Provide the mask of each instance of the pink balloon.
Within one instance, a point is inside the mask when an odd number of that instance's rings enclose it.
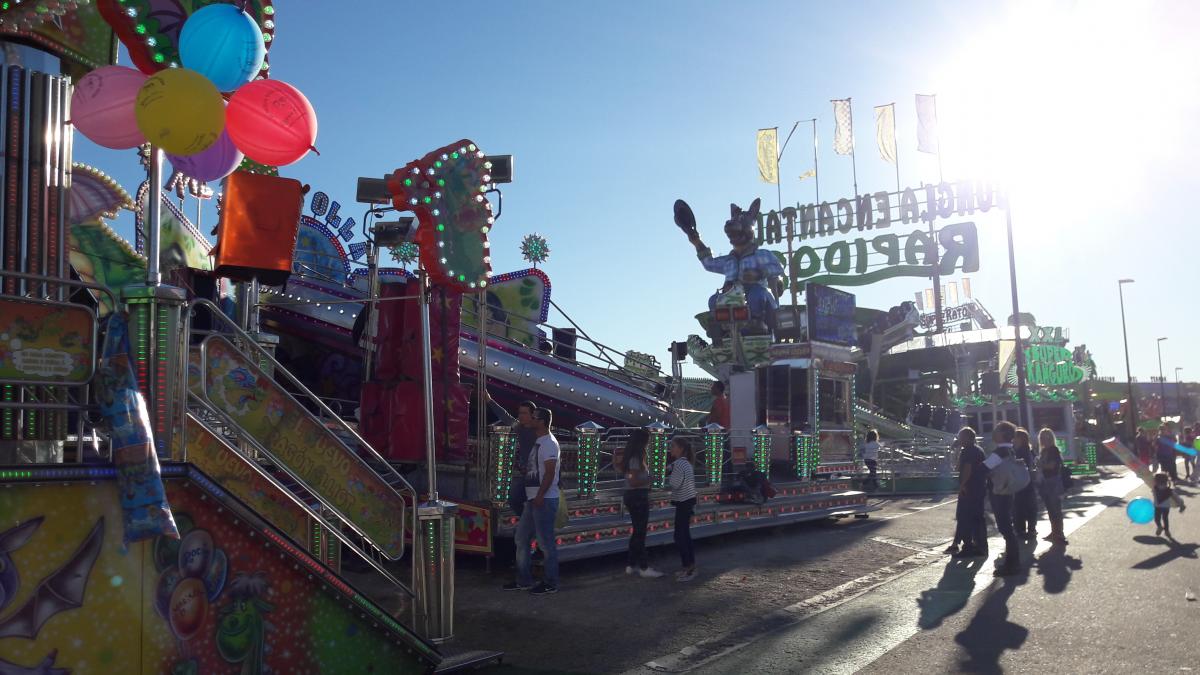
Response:
[[[213,145],[198,153],[187,156],[179,156],[167,153],[167,156],[174,168],[189,177],[200,181],[211,182],[219,180],[229,175],[242,163],[244,156],[235,146],[229,135],[228,130],[224,130]]]
[[[302,158],[315,143],[317,132],[317,118],[309,101],[294,87],[278,80],[256,80],[240,87],[231,98],[226,113],[226,128],[235,145],[251,159],[259,163],[274,166],[290,164]]]
[[[148,77],[135,69],[118,66],[106,66],[94,70],[83,77],[76,86],[71,101],[70,121],[84,136],[101,146],[113,149],[129,149],[145,143],[146,139],[137,126],[135,107],[138,92]]]

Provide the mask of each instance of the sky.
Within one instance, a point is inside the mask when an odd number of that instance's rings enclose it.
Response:
[[[384,0],[325,3],[276,0],[276,37],[270,52],[271,74],[305,92],[320,118],[316,154],[281,170],[342,202],[342,213],[361,219],[362,206],[353,203],[357,176],[380,177],[435,148],[468,137],[490,154],[514,154],[514,182],[503,186],[503,213],[491,233],[493,269],[500,273],[527,267],[519,253],[520,238],[536,231],[549,241],[553,298],[592,338],[614,347],[650,353],[667,365],[669,343],[701,331],[694,318],[723,280],[703,270],[671,215],[675,198],[690,202],[704,238],[719,254],[728,248],[721,230],[731,203],[776,205],[776,186],[759,181],[755,160],[755,130],[779,126],[782,141],[797,120],[817,119],[821,198],[853,197],[851,159],[834,153],[831,99],[852,98],[859,192],[896,189],[895,168],[879,159],[872,106],[896,102],[900,181],[905,187],[938,180],[937,157],[916,152],[915,94],[937,94],[944,178],[992,178],[1009,187],[1021,307],[1044,325],[1068,327],[1072,344],[1088,344],[1102,376],[1125,378],[1117,279],[1136,279],[1125,291],[1131,371],[1142,382],[1159,373],[1155,339],[1162,336],[1162,368],[1169,379],[1200,380],[1196,270],[1200,241],[1191,200],[1199,192],[1200,92],[1193,70],[1200,61],[1200,5],[1187,2],[681,2],[400,2]],[[975,296],[1001,321],[1012,312],[1004,218],[995,211],[978,217],[982,265],[970,277]],[[815,182],[798,180],[812,165],[812,125],[802,122],[780,162],[782,203],[812,202]],[[144,176],[132,151],[108,151],[79,138],[74,158],[103,169],[133,192]],[[852,288],[860,305],[886,309],[931,286],[928,279],[894,279]],[[131,233],[132,218],[122,217],[117,231]],[[550,324],[568,323],[552,312]]]

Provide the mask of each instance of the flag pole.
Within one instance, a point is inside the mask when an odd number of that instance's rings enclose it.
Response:
[[[813,157],[814,161],[815,202],[818,204],[820,203],[819,190],[819,180],[818,151],[817,118],[812,118]]]
[[[899,164],[898,133],[896,133],[895,102],[888,105],[890,105],[892,109],[893,133],[893,143],[895,151],[895,170],[897,191],[898,195],[901,191]]]
[[[776,156],[777,210],[778,218],[783,218],[781,192],[782,176],[780,168],[781,159],[792,136],[801,121],[796,121]],[[787,270],[788,282],[794,314],[797,304],[797,293],[792,279],[791,270],[793,259],[793,252],[792,231],[786,231],[785,235],[787,242],[787,264],[784,269]]]
[[[853,131],[853,125],[852,102],[852,98],[847,98],[847,106],[849,110],[851,121],[850,127],[851,131],[851,144],[850,153],[852,161],[852,176],[855,199],[858,195],[855,147],[855,141]]]
[[[939,175],[939,184],[944,181],[942,160],[941,151],[940,126],[938,120],[936,94],[931,95],[933,105],[933,109],[935,128],[937,136],[937,156]]]
[[[934,262],[932,274],[932,280],[934,288],[935,322],[935,333],[942,333],[944,329],[942,310],[942,300],[940,280],[940,251],[936,233],[933,227],[933,219],[929,220],[929,234],[934,256]],[[937,155],[939,174],[939,184],[944,181],[942,163],[940,133],[940,125],[937,120],[937,112],[936,93],[932,97],[935,128],[937,136]]]

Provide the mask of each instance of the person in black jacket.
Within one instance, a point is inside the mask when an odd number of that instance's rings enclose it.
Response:
[[[1014,451],[1017,460],[1023,463],[1029,471],[1031,479],[1029,484],[1015,495],[1013,519],[1014,529],[1019,539],[1027,541],[1036,540],[1037,535],[1036,528],[1039,515],[1036,494],[1037,470],[1037,456],[1031,445],[1030,435],[1026,429],[1018,428],[1015,433],[1014,440]]]

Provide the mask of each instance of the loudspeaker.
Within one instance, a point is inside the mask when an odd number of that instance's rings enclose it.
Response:
[[[990,371],[982,374],[981,383],[981,393],[985,395],[993,396],[999,393],[1000,389],[1000,377],[998,371]]]
[[[575,361],[576,357],[576,347],[577,335],[574,328],[552,328],[552,335],[554,355],[568,361]]]
[[[215,250],[217,275],[244,282],[256,278],[262,283],[273,286],[283,284],[291,274],[293,257],[304,192],[301,182],[293,179],[237,171],[227,177],[218,229],[218,242]]]

